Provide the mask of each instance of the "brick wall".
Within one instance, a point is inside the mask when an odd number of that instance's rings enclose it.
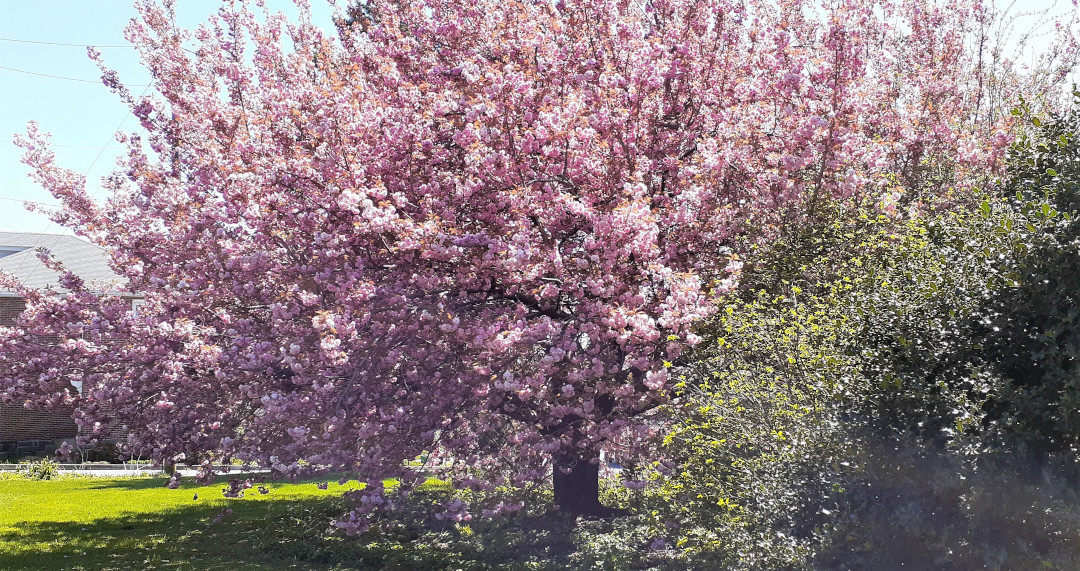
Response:
[[[0,326],[10,326],[14,324],[14,320],[25,308],[25,304],[22,298],[16,297],[0,297]]]
[[[71,417],[72,409],[67,407],[50,410],[29,410],[20,406],[0,404],[0,443],[11,443],[36,440],[51,440],[74,437],[76,433],[76,426]],[[0,326],[10,326],[14,324],[14,320],[25,308],[25,302],[19,297],[0,297]]]
[[[8,443],[32,440],[53,440],[74,437],[77,433],[76,426],[71,416],[72,412],[71,407],[65,407],[48,410],[29,410],[22,407],[9,405],[0,405],[0,443]]]

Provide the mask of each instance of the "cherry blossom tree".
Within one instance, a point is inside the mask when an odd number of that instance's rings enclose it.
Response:
[[[352,471],[374,485],[391,475],[411,483],[417,471],[406,462],[426,452],[456,461],[459,485],[522,487],[553,477],[556,502],[570,512],[597,512],[597,459],[601,450],[626,460],[643,457],[661,420],[650,412],[669,398],[668,367],[699,340],[692,329],[739,280],[739,237],[769,240],[785,225],[811,226],[829,201],[955,195],[997,171],[1011,133],[1010,117],[987,103],[1022,88],[1050,90],[1064,75],[1043,75],[1027,83],[996,74],[997,64],[974,48],[994,17],[980,4],[855,0],[841,2],[708,0],[370,1],[341,10],[334,34],[236,1],[194,31],[175,26],[171,3],[142,2],[126,33],[155,79],[153,94],[134,97],[102,61],[104,83],[128,102],[146,133],[117,135],[129,148],[107,185],[112,195],[104,205],[89,198],[81,177],[56,165],[46,137],[33,126],[18,141],[35,178],[64,204],[52,217],[109,250],[115,268],[146,301],[136,316],[124,299],[95,297],[68,275],[69,295],[24,291],[29,306],[16,327],[0,330],[0,392],[5,402],[73,402],[87,439],[120,422],[130,431],[128,446],[146,455],[176,461],[239,459],[292,475],[316,468]],[[363,507],[340,525],[354,532],[366,525]]]

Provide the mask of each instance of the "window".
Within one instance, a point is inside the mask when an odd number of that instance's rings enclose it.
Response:
[[[27,247],[9,246],[0,246],[0,259],[10,255],[15,254],[28,249]]]

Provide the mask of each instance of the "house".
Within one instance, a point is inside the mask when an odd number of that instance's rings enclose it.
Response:
[[[68,269],[83,279],[91,291],[107,294],[121,291],[118,286],[124,281],[109,268],[107,254],[103,249],[82,239],[67,235],[0,231],[0,271],[13,275],[23,284],[35,289],[49,288],[62,293],[66,290],[59,285],[59,275],[44,264],[38,257],[38,248],[45,248]],[[71,418],[71,409],[33,410],[14,405],[0,404],[0,453],[48,451],[57,441],[72,438],[77,435],[77,427]],[[11,326],[25,307],[23,299],[15,292],[0,287],[0,326]]]

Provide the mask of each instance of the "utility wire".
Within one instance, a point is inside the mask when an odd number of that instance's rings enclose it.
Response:
[[[46,203],[38,201],[18,199],[4,197],[0,197],[0,200],[4,200],[13,202],[17,202],[21,204],[29,203],[32,204],[49,207],[54,207],[59,206],[59,204],[51,203]]]
[[[101,80],[92,80],[59,76],[18,69],[5,66],[0,66],[0,69],[15,72],[32,75],[50,78],[86,83],[101,84]],[[148,84],[124,84],[129,87],[148,87]]]
[[[93,161],[83,174],[84,179],[87,177],[110,143],[108,141],[101,147],[99,152]],[[131,115],[130,109],[117,128],[113,130],[114,135],[110,136],[110,141],[115,137],[115,133],[121,129]],[[17,275],[27,258],[23,258],[19,265],[13,273]],[[50,250],[54,249],[62,236],[57,235]],[[42,233],[46,233],[54,222],[51,218]],[[102,189],[100,185],[90,195],[90,199],[93,200],[96,193]],[[27,277],[27,281],[37,272],[37,266]],[[148,84],[140,95],[141,98],[149,89]]]
[[[126,148],[124,147],[108,147],[90,146],[72,145],[56,144],[52,144],[51,147],[58,148],[83,149],[90,149],[97,150],[103,148],[109,150],[118,150]]]
[[[115,48],[136,49],[135,45],[106,45],[84,44],[72,43],[52,42],[28,40],[9,38],[4,38],[0,37],[0,41],[23,43],[31,44],[57,46],[68,47],[79,47],[84,48],[88,47],[99,48]],[[190,53],[195,53],[193,50],[182,47],[180,48]]]
[[[114,48],[133,48],[136,46],[130,45],[104,45],[88,44],[66,43],[28,40],[22,39],[6,38],[0,37],[0,41],[33,44],[58,46],[71,47],[75,47]]]

